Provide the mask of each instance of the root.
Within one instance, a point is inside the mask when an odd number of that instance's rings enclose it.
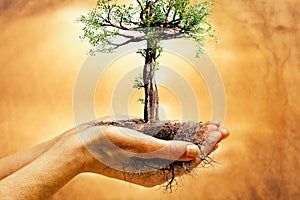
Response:
[[[214,160],[211,156],[207,156],[204,160],[202,160],[201,164],[200,162],[201,167],[206,168],[208,167],[206,166],[212,167],[214,167],[212,168],[216,167],[216,164],[222,164]]]
[[[168,190],[169,189],[171,193],[173,188],[172,183],[174,182],[175,178],[175,174],[174,170],[175,172],[174,165],[173,163],[168,166],[170,166],[171,178],[171,179],[167,181],[167,186],[166,184],[165,189]]]
[[[180,176],[176,178],[176,170],[180,171],[181,170],[185,171],[183,175],[188,175],[193,177],[196,175],[197,177],[199,171],[197,171],[197,168],[193,170],[190,170],[194,168],[192,167],[190,162],[174,162],[170,164],[168,168],[163,169],[163,170],[167,170],[168,172],[166,175],[166,179],[167,183],[164,187],[164,191],[167,191],[171,193],[174,191],[174,185],[176,189],[179,187],[177,179],[178,178],[182,177]],[[215,161],[212,157],[208,156],[201,162],[200,166],[203,168],[211,167],[215,168],[217,164],[221,164],[219,162]],[[171,175],[171,179],[170,177]]]

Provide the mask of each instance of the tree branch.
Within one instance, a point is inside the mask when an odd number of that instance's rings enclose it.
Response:
[[[140,49],[136,52],[138,53],[145,58],[146,58],[146,54],[145,49]]]
[[[142,11],[144,9],[142,3],[141,4],[140,0],[136,0],[138,3]]]
[[[152,5],[155,5],[153,4],[157,3],[158,0],[155,0]]]
[[[113,23],[112,24],[111,17],[112,8],[109,8],[107,16],[107,19],[104,20],[109,24],[107,25],[106,23],[106,26],[109,26],[114,27],[118,29],[125,30],[131,30],[130,28],[124,27],[122,24],[123,20],[123,16],[125,15],[122,14],[120,22],[120,25],[117,25]]]
[[[144,16],[143,18],[144,12],[146,9],[147,8],[144,8],[141,2],[139,1],[141,0],[136,0],[140,6],[141,10],[140,17],[141,21],[144,21]]]
[[[165,16],[164,23],[165,25],[168,21],[168,18],[171,10],[172,9],[171,2],[171,1],[169,1],[168,10],[169,11],[165,12]]]
[[[173,30],[175,31],[173,32],[177,31],[177,32],[172,34],[168,33],[164,33],[159,36],[164,40],[176,39],[184,37],[183,36],[184,32],[180,31],[182,30],[178,30],[170,29]]]
[[[151,0],[149,0],[146,5],[146,10],[149,9],[148,14],[148,18],[151,18],[152,16],[152,11],[153,1]]]
[[[130,19],[129,22],[135,25],[138,25],[140,23],[136,22],[135,22]]]
[[[125,42],[118,44],[110,42],[108,42],[109,45],[116,46],[111,49],[114,50],[121,46],[128,44],[132,42],[137,42],[142,41],[142,39],[134,38],[132,39],[130,39]]]
[[[137,37],[124,34],[120,33],[116,34],[118,35],[129,39],[124,42],[120,43],[119,44],[108,41],[107,44],[113,46],[111,49],[112,50],[114,50],[120,47],[121,46],[128,44],[132,42],[139,42],[147,39],[147,36],[141,36]],[[163,40],[167,40],[181,38],[183,37],[184,33],[183,31],[176,29],[170,29],[175,31],[177,32],[172,34],[168,33],[163,33],[158,36],[160,38]],[[143,53],[144,52],[140,52],[142,56],[144,56]],[[158,57],[161,55],[159,54],[157,57]]]
[[[145,40],[146,40],[147,37],[145,36],[141,36],[135,37],[137,36],[132,36],[120,33],[118,33],[117,36],[121,36],[130,39],[122,43],[119,43],[119,44],[108,41],[107,44],[110,45],[111,45],[116,47],[112,49],[115,49],[119,47],[122,46],[131,42],[139,42]]]
[[[175,21],[177,13],[177,10],[175,10],[172,21]]]
[[[161,53],[161,51],[159,51],[157,57],[156,55],[155,60],[160,57]]]
[[[174,13],[172,21],[169,22],[170,25],[175,25],[175,26],[179,25],[181,21],[183,18],[182,14],[181,13],[178,19],[176,19],[177,12],[175,9],[175,13]]]
[[[121,17],[119,24],[122,29],[127,29],[122,25],[123,21],[124,14],[121,14],[121,15],[120,19]]]
[[[118,35],[129,39],[135,39],[137,37],[133,36],[127,35],[120,33],[116,34]]]

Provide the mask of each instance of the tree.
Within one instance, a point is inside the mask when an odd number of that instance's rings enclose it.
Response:
[[[211,11],[212,1],[197,1],[192,5],[189,0],[136,0],[135,4],[123,5],[117,4],[117,1],[107,0],[98,0],[96,7],[88,12],[87,15],[83,15],[77,20],[84,24],[82,39],[87,39],[93,48],[89,51],[91,55],[98,51],[103,52],[112,52],[119,47],[127,44],[131,42],[136,42],[146,40],[148,45],[143,49],[136,51],[143,56],[145,60],[141,82],[136,79],[135,83],[135,87],[139,89],[143,88],[145,92],[145,99],[140,99],[144,104],[144,122],[159,120],[158,107],[159,109],[159,100],[157,87],[155,79],[155,74],[158,64],[157,59],[161,54],[163,49],[160,45],[161,40],[165,40],[179,38],[186,38],[194,40],[198,45],[198,56],[202,53],[202,49],[205,43],[208,38],[214,38],[214,31],[208,19],[211,15]],[[124,33],[124,31],[134,31],[142,32],[144,35],[137,36]],[[114,43],[113,38],[118,35],[126,39],[124,42]]]

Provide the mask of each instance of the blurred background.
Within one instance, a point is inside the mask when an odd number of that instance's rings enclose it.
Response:
[[[213,167],[198,169],[193,175],[178,179],[178,189],[172,193],[164,193],[160,187],[148,189],[97,175],[85,174],[77,176],[52,198],[56,200],[67,199],[181,199],[185,198],[194,199],[298,199],[300,195],[300,162],[298,154],[300,150],[299,138],[300,102],[299,94],[300,50],[299,34],[300,0],[265,0],[258,1],[236,0],[223,0],[215,2],[213,22],[222,40],[221,45],[212,45],[207,48],[208,53],[219,70],[224,82],[227,98],[227,111],[224,125],[231,131],[231,136],[222,143],[213,158],[220,163]],[[95,6],[96,0],[60,0],[30,1],[20,0],[14,1],[0,0],[0,70],[0,158],[25,149],[55,136],[74,126],[72,103],[72,93],[77,74],[87,57],[88,44],[81,41],[78,37],[81,33],[81,25],[74,22],[76,18]],[[175,97],[162,90],[162,101],[166,106]],[[203,101],[204,114],[203,118],[210,117],[209,111],[205,112],[205,101]],[[132,113],[137,114],[132,105],[136,101],[131,101]],[[97,98],[101,98],[101,91],[97,91]],[[163,98],[171,98],[169,102]],[[174,111],[173,116],[179,115]],[[97,113],[100,118],[102,113]]]

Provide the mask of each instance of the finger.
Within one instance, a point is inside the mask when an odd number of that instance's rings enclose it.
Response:
[[[207,125],[207,131],[217,131],[218,130],[218,126],[217,126],[213,124],[209,124],[211,125]]]
[[[216,145],[222,138],[222,133],[219,131],[212,131],[211,133],[210,131],[201,145],[199,158],[203,159],[209,155],[214,149]]]
[[[195,159],[198,155],[200,151],[198,146],[188,142],[172,140],[172,141],[161,140],[144,134],[140,132],[125,128],[110,126],[102,127],[103,133],[104,131],[106,137],[115,145],[126,151],[134,154],[134,156],[142,158],[159,158],[169,160],[187,161]]]
[[[222,127],[218,129],[220,130],[218,131],[221,131],[222,135],[222,139],[221,137],[222,140],[228,137],[230,134],[229,130],[227,128]]]
[[[176,160],[180,161],[188,161],[194,159],[196,159],[200,152],[200,150],[198,146],[193,144],[189,144],[186,146],[185,153],[183,153],[181,157]]]
[[[188,142],[180,141],[169,141],[159,140],[154,138],[154,139],[150,150],[148,147],[148,153],[140,156],[144,157],[153,158],[157,158],[169,160],[186,161],[194,160],[199,155],[200,151],[198,147],[198,146]]]
[[[206,125],[214,125],[218,127],[220,126],[220,122],[217,120],[213,120],[211,121],[204,121],[203,124]]]

